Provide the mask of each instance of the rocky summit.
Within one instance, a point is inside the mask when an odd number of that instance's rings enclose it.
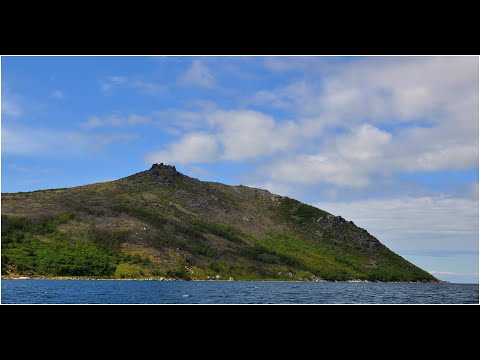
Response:
[[[350,281],[413,281],[430,282],[438,280],[393,252],[365,230],[340,217],[290,198],[247,186],[230,186],[219,183],[201,181],[178,172],[175,166],[154,163],[148,170],[114,181],[69,188],[2,194],[2,276],[178,279],[191,280],[259,280]]]

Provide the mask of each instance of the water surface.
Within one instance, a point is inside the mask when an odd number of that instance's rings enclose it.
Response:
[[[354,304],[358,303],[403,304],[414,303],[437,304],[463,304],[479,302],[479,286],[472,284],[432,284],[410,283],[359,283],[337,282],[326,283],[310,282],[229,282],[149,281],[124,281],[106,280],[102,281],[86,280],[1,280],[1,302],[9,304],[20,304],[24,303],[37,304],[73,303],[88,304],[102,303],[125,304],[220,304],[228,303],[251,304],[334,304],[341,303]]]

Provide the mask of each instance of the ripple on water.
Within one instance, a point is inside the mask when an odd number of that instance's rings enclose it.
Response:
[[[2,303],[150,303],[154,304],[189,303],[316,303],[320,304],[331,303],[433,303],[478,303],[478,285],[460,284],[412,284],[390,283],[361,283],[267,282],[180,282],[142,281],[99,281],[37,280],[2,280]]]

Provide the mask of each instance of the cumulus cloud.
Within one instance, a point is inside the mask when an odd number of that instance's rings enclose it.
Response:
[[[264,166],[263,173],[267,174],[271,180],[280,179],[284,182],[289,183],[309,184],[326,183],[339,186],[362,187],[368,185],[370,175],[375,172],[385,170],[381,168],[377,168],[378,162],[383,161],[383,155],[392,138],[391,134],[367,124],[352,129],[346,134],[337,136],[337,138],[327,142],[317,154],[292,156],[275,161],[268,165]]]
[[[462,107],[474,112],[478,112],[478,77],[478,57],[372,57],[359,58],[355,61],[334,65],[328,63],[329,75],[307,81],[298,81],[276,89],[265,89],[262,93],[266,101],[287,103],[298,111],[325,115],[337,122],[342,121],[348,122],[362,120],[367,117],[374,122],[387,122],[410,121],[420,118],[428,118],[439,121],[443,120],[455,110],[460,110],[456,104],[463,103]],[[283,64],[286,70],[292,65],[301,66],[306,60],[285,58],[277,59],[273,58],[267,62]],[[315,68],[313,61],[318,62],[317,68],[325,68],[326,62],[324,58],[310,58],[311,67]]]
[[[178,125],[164,127],[169,133],[186,137],[200,131],[207,133],[217,142],[216,154],[208,157],[212,161],[253,161],[266,160],[256,171],[264,179],[254,179],[258,183],[268,183],[290,188],[296,184],[309,185],[328,184],[342,188],[363,188],[384,177],[406,172],[411,173],[447,170],[468,170],[478,165],[478,57],[420,57],[378,58],[361,58],[336,64],[335,61],[315,58],[267,58],[264,66],[276,72],[301,70],[311,75],[278,88],[261,90],[252,96],[252,103],[287,109],[291,112],[290,120],[274,118],[265,111],[207,109],[197,112],[185,112],[178,117]],[[193,74],[206,70],[200,60],[196,60],[190,69]],[[173,148],[184,139],[169,144]],[[182,159],[189,158],[182,152]],[[198,80],[202,76],[192,76]]]
[[[180,139],[168,145],[169,158],[181,158],[183,162],[198,162],[226,160],[231,161],[257,160],[261,158],[287,152],[299,144],[305,134],[305,130],[313,127],[308,124],[304,127],[292,122],[277,123],[272,117],[256,111],[236,110],[229,111],[219,110],[209,110],[202,113],[182,112],[176,112],[175,116],[177,129],[195,129],[202,128],[208,131],[208,138],[210,142],[216,144],[215,151],[209,151],[207,156],[199,156],[195,154],[187,157],[187,151],[197,152],[197,147],[183,146],[190,143],[193,139],[197,139],[197,131],[189,132]],[[180,156],[175,156],[177,151]],[[201,137],[207,137],[205,133]]]
[[[420,154],[416,157],[415,161],[411,166],[411,170],[431,171],[443,169],[458,170],[467,169],[474,166],[478,163],[478,146],[472,145],[458,145],[456,144],[452,146],[440,147],[435,151],[428,151]]]
[[[441,251],[458,252],[478,252],[478,245],[479,205],[478,200],[461,198],[435,197],[404,197],[389,199],[362,200],[342,202],[318,202],[313,205],[336,215],[340,215],[347,219],[355,222],[355,224],[366,229],[393,250],[403,252],[437,252]]]
[[[424,138],[409,137],[396,135],[367,124],[363,124],[352,128],[346,134],[335,134],[329,139],[325,140],[323,146],[313,155],[298,155],[279,159],[266,166],[264,171],[272,180],[279,178],[286,182],[308,184],[327,183],[343,187],[364,187],[370,184],[372,176],[386,176],[403,172],[424,172],[440,170],[465,170],[477,166],[479,157],[478,144],[459,144],[460,139],[438,143],[432,139],[426,142]]]
[[[390,133],[383,131],[368,124],[363,125],[356,128],[356,129],[346,136],[340,137],[337,146],[338,152],[342,157],[356,161],[366,161],[381,157],[384,146],[391,142],[392,136]]]
[[[171,143],[163,150],[147,154],[146,159],[147,163],[157,163],[161,162],[186,164],[191,163],[211,162],[217,155],[219,146],[216,139],[208,134],[200,133],[193,133],[185,136],[177,142]]]
[[[365,57],[335,65],[327,62],[322,58],[309,58],[310,65],[306,67],[304,59],[274,58],[266,61],[271,64],[284,64],[273,68],[277,71],[287,71],[293,66],[311,75],[308,80],[297,80],[278,88],[261,90],[250,99],[251,104],[262,104],[277,108],[287,109],[299,117],[309,116],[319,117],[331,126],[348,128],[366,122],[376,127],[393,127],[399,124],[404,124],[395,131],[395,137],[400,140],[401,146],[411,148],[419,153],[445,151],[450,154],[456,151],[451,149],[461,145],[478,147],[478,57]],[[415,127],[415,122],[421,120],[431,125],[427,129]],[[322,77],[317,75],[323,71]],[[429,166],[423,166],[427,171]]]
[[[227,160],[246,160],[270,155],[282,151],[288,151],[292,144],[298,140],[297,131],[297,126],[292,123],[285,123],[279,124],[271,117],[259,112],[251,111],[217,111],[207,115],[208,122],[213,128],[218,141],[222,143],[223,147],[223,151],[221,158]]]
[[[179,77],[178,82],[185,85],[192,85],[201,87],[210,88],[214,87],[215,83],[215,79],[206,65],[200,60],[195,60],[192,64],[186,71],[186,72]]]

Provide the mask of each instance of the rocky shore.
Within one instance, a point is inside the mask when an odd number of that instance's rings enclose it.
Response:
[[[252,280],[236,280],[232,278],[226,279],[217,278],[213,277],[208,279],[196,279],[188,280],[162,277],[152,278],[104,278],[84,277],[80,276],[76,277],[61,277],[57,276],[53,277],[41,276],[30,276],[8,275],[2,275],[1,280],[88,280],[111,281],[203,281],[257,281],[280,282],[338,282],[361,283],[386,283],[381,281],[372,281],[361,279],[353,279],[342,281],[337,280],[331,281],[322,279],[317,277],[313,278],[302,279],[280,280],[273,279],[271,280],[262,279]],[[407,281],[403,282],[397,281],[393,281],[389,283],[426,283],[426,281]],[[445,281],[439,281],[436,283],[450,283]]]

